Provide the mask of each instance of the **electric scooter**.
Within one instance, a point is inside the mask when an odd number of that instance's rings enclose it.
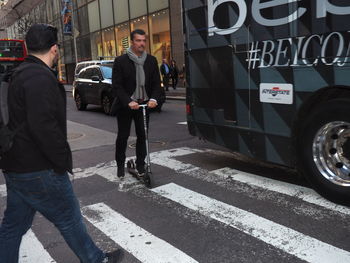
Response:
[[[152,174],[151,169],[150,161],[149,146],[148,134],[147,123],[147,119],[146,112],[147,104],[142,104],[141,103],[140,108],[142,108],[143,116],[144,129],[146,140],[146,155],[147,153],[146,160],[146,166],[145,173],[142,175],[139,174],[136,168],[135,160],[131,159],[127,161],[127,168],[129,173],[139,180],[144,182],[144,184],[148,187],[152,186],[151,185],[151,180],[150,175]]]

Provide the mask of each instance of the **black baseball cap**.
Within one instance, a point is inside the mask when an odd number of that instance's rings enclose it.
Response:
[[[25,40],[28,50],[33,51],[43,51],[47,50],[57,43],[58,41],[57,32],[57,28],[51,25],[47,24],[35,24],[30,27],[25,37]]]

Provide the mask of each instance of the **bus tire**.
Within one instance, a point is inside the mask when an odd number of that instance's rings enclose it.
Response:
[[[350,205],[350,109],[350,99],[345,98],[343,99],[333,99],[329,101],[323,102],[316,106],[300,125],[297,141],[297,162],[298,168],[319,194],[334,202],[346,205]]]

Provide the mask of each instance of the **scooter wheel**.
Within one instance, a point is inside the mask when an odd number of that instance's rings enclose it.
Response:
[[[130,169],[135,169],[135,164],[133,160],[129,160],[127,163],[127,168]]]
[[[145,175],[143,177],[144,184],[148,187],[151,187],[151,179],[148,173],[145,173]]]

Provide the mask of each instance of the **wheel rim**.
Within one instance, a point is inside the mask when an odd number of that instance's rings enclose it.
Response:
[[[349,159],[350,131],[350,123],[339,121],[331,122],[323,126],[317,133],[313,142],[313,158],[318,170],[322,175],[324,177],[331,182],[337,185],[349,187],[350,185],[350,163]]]
[[[104,96],[103,99],[102,103],[103,107],[105,113],[109,113],[110,111],[110,101],[108,97],[109,96]]]

